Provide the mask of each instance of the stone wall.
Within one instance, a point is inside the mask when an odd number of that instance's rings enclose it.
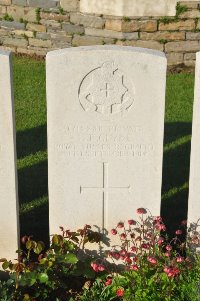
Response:
[[[195,53],[200,50],[200,1],[179,2],[177,8],[176,17],[118,17],[80,13],[79,0],[0,0],[0,48],[5,48],[20,54],[43,56],[50,50],[74,46],[112,44],[133,46],[149,48],[165,51],[168,59],[169,66],[193,67],[195,62]]]

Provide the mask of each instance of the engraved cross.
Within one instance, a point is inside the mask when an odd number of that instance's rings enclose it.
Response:
[[[131,186],[130,185],[126,187],[117,187],[109,186],[108,182],[108,178],[109,174],[108,169],[109,164],[105,162],[103,162],[103,177],[102,186],[100,187],[86,187],[80,186],[80,194],[84,193],[84,191],[95,190],[100,190],[102,193],[102,215],[102,228],[105,229],[105,218],[106,212],[105,208],[107,203],[109,200],[109,193],[116,190],[124,190],[130,193]]]
[[[111,87],[109,83],[106,83],[106,85],[105,89],[102,89],[99,91],[104,92],[105,92],[106,96],[106,99],[109,95],[109,91],[113,91],[115,89],[111,88]]]

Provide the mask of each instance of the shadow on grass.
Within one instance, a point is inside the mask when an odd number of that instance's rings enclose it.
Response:
[[[191,147],[190,138],[192,127],[192,123],[185,123],[182,122],[178,123],[165,123],[165,134],[164,145],[171,143],[172,147],[164,151],[163,166],[162,195],[161,210],[161,214],[164,218],[164,220],[168,230],[168,234],[173,236],[175,231],[180,225],[181,221],[187,219],[188,197],[188,183],[189,179],[190,157],[190,151]],[[186,137],[188,139],[183,139]]]
[[[18,159],[21,159],[31,154],[34,154],[39,151],[45,151],[47,148],[47,126],[45,125],[41,125],[41,126],[27,130],[23,131],[17,132],[17,153]]]

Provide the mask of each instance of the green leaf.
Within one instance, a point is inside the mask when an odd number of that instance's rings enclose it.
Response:
[[[64,256],[64,261],[67,263],[72,264],[76,264],[78,261],[78,259],[75,254],[71,253],[68,254]]]
[[[39,278],[40,283],[46,283],[48,280],[48,275],[46,273],[43,273],[39,274],[38,280]]]
[[[7,261],[3,262],[2,267],[5,271],[9,266],[9,263],[10,262]]]

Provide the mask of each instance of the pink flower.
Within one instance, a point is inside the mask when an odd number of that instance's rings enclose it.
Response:
[[[113,257],[117,260],[120,258],[120,254],[117,252],[113,252]]]
[[[120,288],[118,288],[116,292],[116,294],[118,297],[122,297],[124,294],[124,289]]]
[[[111,231],[112,235],[116,235],[117,234],[117,230],[116,229],[112,229]]]
[[[157,264],[157,262],[156,258],[152,256],[148,256],[147,259],[150,263],[155,264],[153,265]]]
[[[166,252],[163,254],[167,257],[170,257],[171,253],[170,255],[170,252]]]
[[[128,220],[128,224],[131,225],[135,225],[136,223],[136,221],[132,220]]]
[[[103,265],[99,264],[98,267],[99,272],[100,271],[104,271],[105,269],[105,267]]]
[[[117,225],[118,228],[123,228],[124,227],[124,223],[123,222],[119,222]]]
[[[154,221],[159,222],[163,221],[162,220],[162,217],[160,216],[156,216],[155,218],[154,216]]]
[[[162,224],[158,223],[155,225],[156,230],[162,231],[166,231],[166,229],[165,225],[161,223]]]
[[[130,269],[135,271],[139,271],[137,270],[139,269],[137,265],[134,265],[130,266]]]
[[[159,246],[160,245],[164,243],[164,238],[160,237],[157,242]]]
[[[151,246],[147,243],[142,243],[141,246],[143,249],[149,249],[150,247]]]
[[[126,234],[124,233],[123,232],[120,236],[121,239],[124,240],[126,239]]]
[[[94,262],[93,263],[92,261],[91,266],[95,272],[98,272],[98,264]]]
[[[146,214],[147,212],[145,208],[139,208],[136,210],[137,214]]]
[[[125,257],[124,260],[127,264],[131,264],[132,262],[132,261],[129,257]]]
[[[108,286],[112,284],[112,279],[110,278],[106,280],[105,285]]]
[[[181,235],[182,234],[182,230],[176,230],[175,234],[177,235]]]
[[[180,257],[177,257],[176,261],[179,262],[184,262],[184,258],[182,256],[178,256]]]
[[[166,248],[167,251],[171,251],[172,250],[172,246],[171,245],[167,245]]]
[[[138,247],[132,246],[131,249],[132,252],[137,252],[138,249],[136,248]]]

